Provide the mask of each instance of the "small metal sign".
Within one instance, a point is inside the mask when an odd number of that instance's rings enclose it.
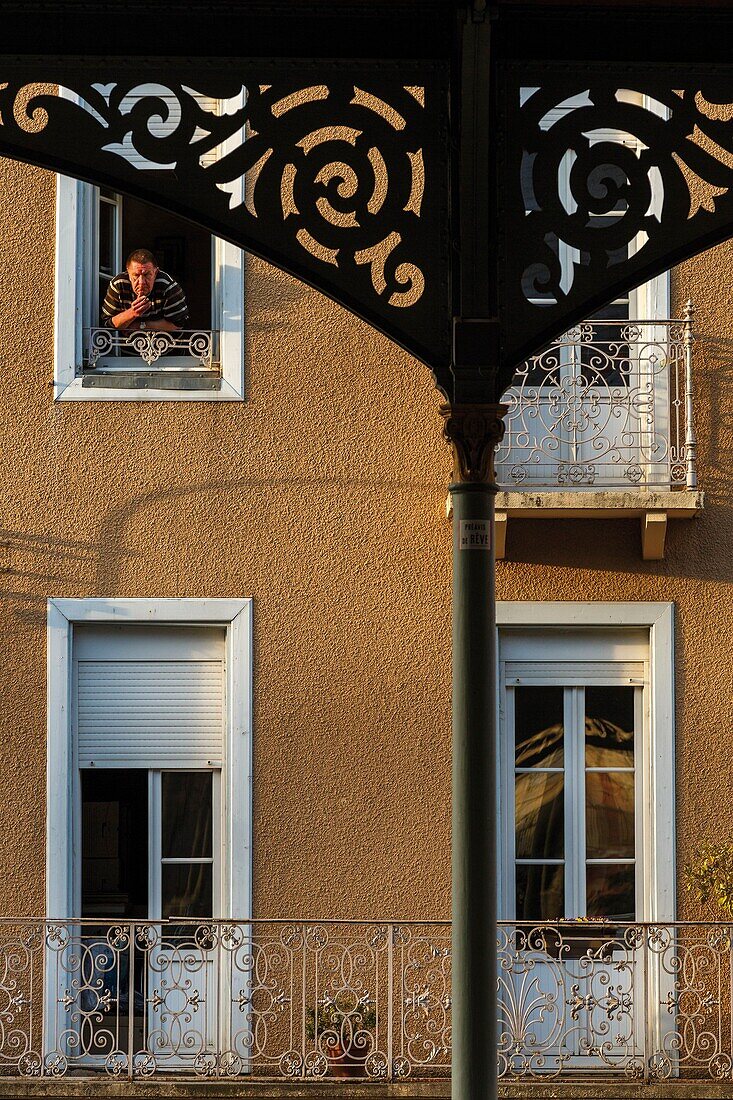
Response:
[[[458,547],[462,550],[489,550],[491,546],[491,526],[489,520],[460,520],[459,529]]]

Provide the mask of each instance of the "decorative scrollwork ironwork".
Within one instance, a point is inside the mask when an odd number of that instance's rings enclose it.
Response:
[[[268,65],[221,63],[217,72],[168,59],[141,80],[138,66],[99,62],[86,80],[55,72],[51,59],[39,78],[59,85],[59,94],[17,72],[8,63],[0,75],[0,150],[84,176],[173,208],[329,293],[405,344],[433,367],[446,365],[449,358],[449,306],[447,284],[448,142],[444,114],[447,86],[441,66],[435,63],[402,66],[402,71],[353,66],[347,75],[334,64],[270,75]],[[152,347],[158,336],[148,334],[146,346]]]
[[[126,925],[117,922],[49,922],[0,926],[0,1071],[43,1078],[103,1071],[111,1077],[147,1078],[172,1071],[191,1078],[230,1078],[249,1073],[262,1077],[318,1080],[335,1076],[388,1081],[449,1076],[451,1059],[451,948],[449,923],[287,922],[207,920]],[[733,979],[733,949],[729,925],[625,923],[602,918],[567,922],[501,923],[498,940],[498,1061],[501,1074],[515,1079],[553,1077],[577,1071],[662,1080],[677,1075],[696,1080],[730,1080],[733,1075],[730,990]],[[136,1044],[131,1063],[126,1050],[132,1033]],[[299,928],[307,934],[293,937],[283,932]]]
[[[86,366],[90,371],[113,361],[113,365],[134,368],[134,357],[138,357],[149,367],[155,366],[164,367],[169,361],[168,356],[182,357],[183,362],[204,369],[211,369],[214,365],[214,333],[210,330],[181,330],[172,332],[152,330],[125,331],[106,327],[96,327],[88,330],[88,350]],[[174,362],[178,364],[182,360],[177,358]]]
[[[502,238],[500,264],[507,266],[502,313],[503,357],[508,368],[601,306],[698,251],[730,236],[733,224],[733,87],[729,78],[686,74],[692,85],[678,90],[638,68],[627,67],[623,75],[580,63],[568,69],[549,62],[533,76],[525,66],[507,64],[502,105],[502,185],[505,216],[499,229]]]
[[[694,451],[690,450],[690,367],[685,336],[690,321],[660,320],[643,324],[612,320],[583,324],[522,365],[502,399],[508,408],[505,435],[496,453],[497,479],[502,489],[573,488],[674,489],[694,487]]]

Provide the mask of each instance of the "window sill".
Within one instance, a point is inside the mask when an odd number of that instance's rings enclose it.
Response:
[[[641,522],[641,543],[643,560],[660,560],[664,558],[667,523],[668,519],[692,519],[704,510],[704,493],[698,490],[660,491],[632,491],[620,490],[576,491],[566,492],[499,492],[495,499],[495,540],[496,560],[502,560],[505,556],[508,519],[616,519],[639,518]]]
[[[243,401],[243,394],[228,381],[212,371],[196,371],[142,370],[124,371],[116,370],[112,372],[87,372],[74,378],[66,387],[56,384],[54,400],[61,401],[218,401]]]
[[[117,369],[113,371],[87,371],[81,375],[82,388],[105,389],[154,389],[184,391],[195,390],[218,391],[221,387],[221,379],[219,375],[209,370],[184,370],[180,371],[162,370],[146,370],[142,369],[124,370]]]

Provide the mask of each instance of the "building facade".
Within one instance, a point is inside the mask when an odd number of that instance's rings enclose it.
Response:
[[[7,289],[0,302],[5,460],[2,491],[3,873],[0,880],[9,1021],[0,1059],[8,1080],[77,1072],[105,1080],[162,1073],[208,1079],[363,1077],[446,1094],[450,1057],[450,525],[445,514],[451,459],[439,433],[439,397],[427,370],[365,324],[293,279],[134,201],[3,159],[0,216]],[[731,760],[725,730],[732,708],[729,550],[733,525],[725,427],[733,414],[727,367],[731,320],[726,288],[733,251],[727,244],[686,263],[527,366],[509,396],[510,426],[498,464],[499,850],[502,970],[500,1060],[508,1095],[541,1094],[543,1073],[574,1081],[575,1095],[600,1095],[598,1080],[730,1078],[730,943],[695,925],[676,933],[672,924],[705,916],[684,888],[683,871],[700,839],[729,840]],[[161,349],[113,339],[98,326],[99,297],[129,249],[152,246],[189,291],[193,333]],[[690,361],[697,449],[689,432]],[[697,976],[679,977],[682,956]]]

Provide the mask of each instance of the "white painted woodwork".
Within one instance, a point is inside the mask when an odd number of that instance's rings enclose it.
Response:
[[[47,917],[67,919],[78,915],[80,842],[78,824],[81,798],[72,709],[75,658],[88,654],[93,636],[87,629],[94,624],[140,630],[139,653],[148,653],[143,635],[150,629],[149,645],[154,646],[153,635],[163,627],[168,627],[169,640],[174,636],[171,627],[188,629],[189,655],[197,660],[208,657],[196,640],[217,638],[218,653],[225,665],[225,677],[221,789],[221,916],[247,921],[251,914],[251,865],[252,601],[248,599],[118,599],[96,598],[48,600],[48,636]],[[114,630],[107,633],[107,657],[114,653]]]
[[[225,633],[221,628],[80,626],[74,641],[74,668],[76,753],[79,767],[144,768],[176,768],[221,767],[223,761],[225,721]]]
[[[93,284],[97,277],[98,239],[96,188],[67,176],[57,174],[54,351],[54,399],[66,401],[184,401],[241,401],[244,396],[244,252],[224,240],[212,236],[212,328],[219,333],[219,352],[221,364],[221,388],[217,390],[184,390],[82,387],[82,377],[76,373],[83,360],[83,330],[98,324],[98,317],[92,315]],[[202,159],[205,165],[237,148],[244,141],[241,129]],[[244,104],[243,92],[234,102],[228,101],[227,111]],[[232,195],[238,199],[244,196],[243,176]],[[215,101],[202,97],[201,103],[211,106]],[[160,128],[171,124],[163,121],[152,124]],[[75,99],[74,94],[62,89],[61,94]],[[130,146],[130,156],[136,155]]]

